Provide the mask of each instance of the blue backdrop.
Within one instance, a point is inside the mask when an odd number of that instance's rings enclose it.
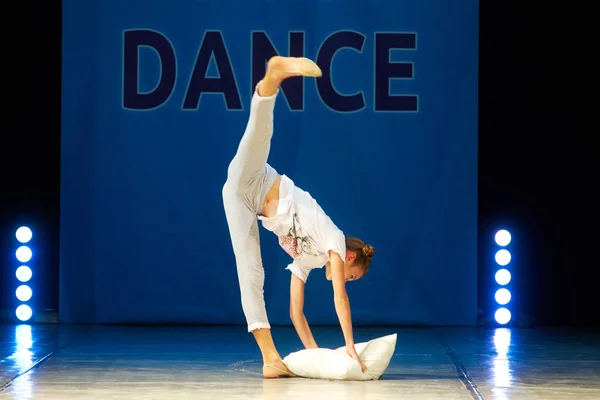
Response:
[[[62,323],[244,323],[234,261],[221,198],[226,169],[245,127],[253,87],[263,74],[266,59],[276,53],[315,58],[325,73],[321,80],[296,78],[287,82],[277,102],[270,164],[310,192],[345,233],[358,236],[375,246],[377,253],[366,279],[348,284],[354,320],[357,324],[471,325],[476,321],[478,1],[429,0],[294,1],[102,0],[64,0],[60,307]],[[289,324],[289,258],[272,234],[260,228],[266,277],[265,295],[271,324]],[[337,324],[331,287],[322,270],[313,271],[308,280],[305,311],[310,324]]]

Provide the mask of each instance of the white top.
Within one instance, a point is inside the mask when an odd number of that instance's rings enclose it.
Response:
[[[346,252],[344,234],[332,221],[309,193],[295,186],[294,182],[283,174],[280,184],[278,208],[275,217],[269,218],[259,215],[257,219],[262,220],[263,227],[278,236],[280,245],[294,260],[287,268],[305,283],[311,270],[315,268],[322,268],[329,260],[329,250],[334,250],[344,261]]]

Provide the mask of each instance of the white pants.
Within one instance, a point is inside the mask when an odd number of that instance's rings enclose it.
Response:
[[[252,99],[249,120],[235,155],[229,166],[227,179],[222,191],[224,207],[236,261],[242,306],[249,332],[261,328],[271,328],[266,313],[264,297],[264,272],[261,256],[257,216],[262,210],[264,199],[277,177],[277,173],[267,162],[273,130],[273,112],[277,95],[262,98],[255,92]]]

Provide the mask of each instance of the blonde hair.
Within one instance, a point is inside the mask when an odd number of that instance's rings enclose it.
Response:
[[[350,250],[355,251],[357,255],[355,263],[363,267],[365,275],[369,269],[371,261],[375,253],[374,247],[366,243],[360,239],[353,237],[346,237],[346,250]]]

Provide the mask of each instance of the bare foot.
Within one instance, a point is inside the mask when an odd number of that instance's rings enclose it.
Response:
[[[267,72],[276,75],[281,79],[296,76],[303,76],[320,77],[322,76],[322,72],[315,62],[307,58],[301,57],[290,57],[274,56],[269,60],[268,65]]]
[[[263,367],[263,374],[264,378],[270,379],[282,377],[293,377],[295,376],[285,365],[281,360],[265,363]]]

